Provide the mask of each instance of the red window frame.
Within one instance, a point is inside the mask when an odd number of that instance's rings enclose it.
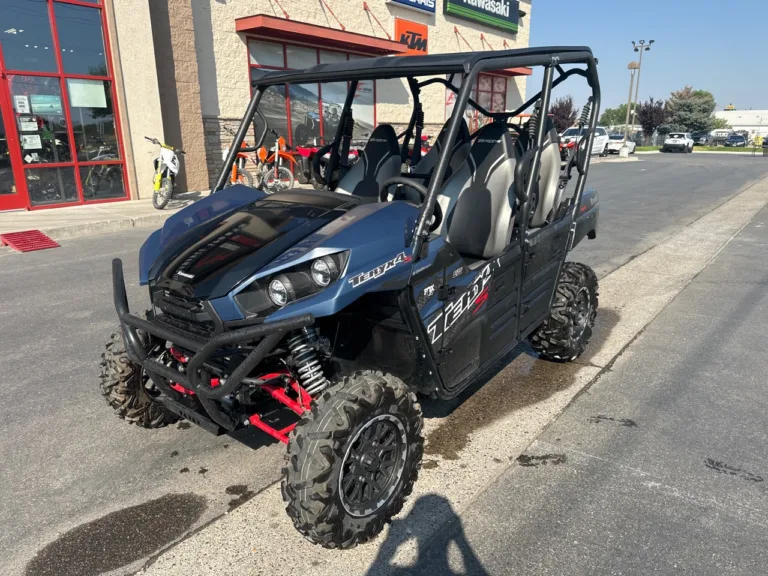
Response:
[[[248,65],[248,77],[250,86],[251,69],[285,70],[289,70],[287,59],[287,47],[290,46],[315,49],[316,55],[316,63],[320,64],[320,51],[332,52],[345,55],[348,61],[351,54],[357,55],[357,53],[329,48],[312,46],[296,42],[279,41],[266,37],[248,34],[246,38],[246,53]],[[251,64],[250,51],[250,40],[262,41],[282,46],[283,60],[283,67],[255,64]],[[290,90],[286,87],[285,91],[286,97],[286,107],[288,134],[286,140],[293,148],[293,130],[291,114],[291,105]],[[324,139],[324,123],[322,119],[322,83],[318,83],[318,104],[321,118],[320,123],[320,137]],[[373,126],[377,126],[377,91],[376,81],[373,81]],[[369,57],[369,55],[359,54],[364,57]],[[249,89],[253,94],[253,86]]]
[[[108,81],[110,86],[117,141],[120,159],[99,161],[79,161],[75,149],[70,162],[64,162],[33,164],[23,164],[20,151],[16,155],[11,150],[11,162],[17,189],[26,199],[26,208],[30,210],[47,209],[88,204],[88,205],[123,201],[131,197],[125,159],[125,154],[116,88],[108,24],[103,0],[88,2],[80,0],[46,0],[48,9],[48,17],[51,30],[53,46],[56,54],[57,72],[37,72],[2,68],[3,76],[30,76],[56,78],[59,82],[62,98],[62,106],[67,125],[67,134],[72,148],[75,143],[66,79],[78,79]],[[64,72],[55,13],[54,4],[67,4],[99,10],[105,47],[105,56],[107,67],[107,76],[70,74]],[[77,201],[32,206],[27,187],[26,171],[47,168],[73,168],[78,197]],[[124,193],[123,197],[85,201],[79,168],[100,165],[121,165]],[[18,124],[13,110],[10,111],[14,121],[12,128],[18,141]],[[3,82],[0,86],[7,91],[6,100],[12,101],[8,82]]]

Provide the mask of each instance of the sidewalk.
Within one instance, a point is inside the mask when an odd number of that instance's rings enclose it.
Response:
[[[444,574],[450,542],[455,542],[453,557],[475,567],[471,574],[607,575],[612,574],[764,574],[768,559],[766,480],[768,476],[768,449],[765,444],[765,416],[768,405],[765,388],[768,300],[766,271],[755,263],[762,262],[768,243],[768,209],[763,209],[637,338],[630,349],[583,395],[527,448],[524,455],[423,550],[414,571],[421,575]]]
[[[39,230],[55,240],[62,240],[82,236],[123,230],[141,226],[159,226],[171,215],[182,208],[207,195],[209,192],[190,192],[176,196],[164,210],[158,210],[153,207],[151,199],[77,206],[46,210],[0,212],[0,234],[30,230]]]

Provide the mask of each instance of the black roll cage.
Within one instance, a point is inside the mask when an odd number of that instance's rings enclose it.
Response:
[[[429,238],[429,225],[465,110],[468,104],[496,122],[506,122],[538,102],[538,109],[546,112],[549,108],[552,89],[573,75],[583,76],[592,90],[588,120],[585,126],[587,133],[577,157],[578,176],[570,218],[574,219],[584,191],[600,106],[601,98],[596,59],[588,47],[544,47],[514,50],[363,59],[333,64],[322,64],[303,70],[263,72],[252,81],[254,92],[213,190],[217,191],[223,188],[238,153],[257,150],[263,143],[268,129],[267,122],[258,107],[266,88],[282,84],[349,81],[349,88],[336,133],[330,148],[331,153],[330,164],[326,171],[328,180],[339,161],[345,120],[350,114],[354,94],[359,80],[406,78],[414,100],[413,110],[401,149],[406,155],[412,136],[416,153],[423,115],[419,95],[421,88],[438,83],[455,92],[457,97],[437,163],[435,167],[411,242],[414,258],[419,260],[423,243]],[[541,90],[516,110],[509,112],[490,112],[471,99],[470,94],[479,73],[504,69],[535,66],[545,67]],[[538,178],[543,145],[546,135],[546,121],[537,124],[534,142],[517,165],[522,169],[516,176],[515,190],[522,214],[528,213],[530,198]],[[250,124],[257,133],[256,115],[264,127],[254,147],[241,148]],[[420,83],[415,80],[415,76],[433,76],[438,74],[450,75],[449,80],[435,76]],[[457,89],[452,82],[455,74],[463,74],[461,86]],[[521,218],[520,224],[522,236],[527,226],[527,219]],[[585,68],[564,69],[562,65],[585,65]]]

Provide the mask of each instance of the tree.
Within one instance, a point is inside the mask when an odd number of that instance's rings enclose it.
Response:
[[[666,109],[664,100],[656,100],[652,97],[646,102],[644,102],[638,106],[638,110],[637,117],[639,122],[642,127],[644,135],[649,138],[653,135],[654,131],[665,123],[666,117]]]
[[[610,126],[625,125],[626,121],[627,107],[627,103],[619,105],[617,108],[608,108],[604,110],[600,118],[599,123],[602,126]]]
[[[578,115],[578,109],[574,105],[572,96],[569,95],[564,97],[556,99],[550,108],[549,113],[552,117],[553,121],[558,132],[561,133],[574,124]]]
[[[675,131],[702,132],[711,130],[713,122],[713,115],[716,105],[714,97],[710,92],[703,90],[695,90],[690,86],[686,86],[681,90],[672,92],[666,104],[668,122],[671,129]]]
[[[714,116],[712,123],[712,130],[719,129],[730,129],[731,127],[726,119]]]

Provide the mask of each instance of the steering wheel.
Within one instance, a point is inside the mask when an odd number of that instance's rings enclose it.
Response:
[[[389,192],[388,187],[395,185],[399,188],[407,187],[417,191],[421,195],[422,203],[426,200],[428,192],[425,186],[413,181],[412,179],[400,176],[391,178],[385,181],[381,186],[379,194],[379,201],[382,202],[388,201]],[[442,208],[439,202],[435,202],[432,223],[430,224],[429,231],[432,232],[438,228],[442,222],[443,218]]]

